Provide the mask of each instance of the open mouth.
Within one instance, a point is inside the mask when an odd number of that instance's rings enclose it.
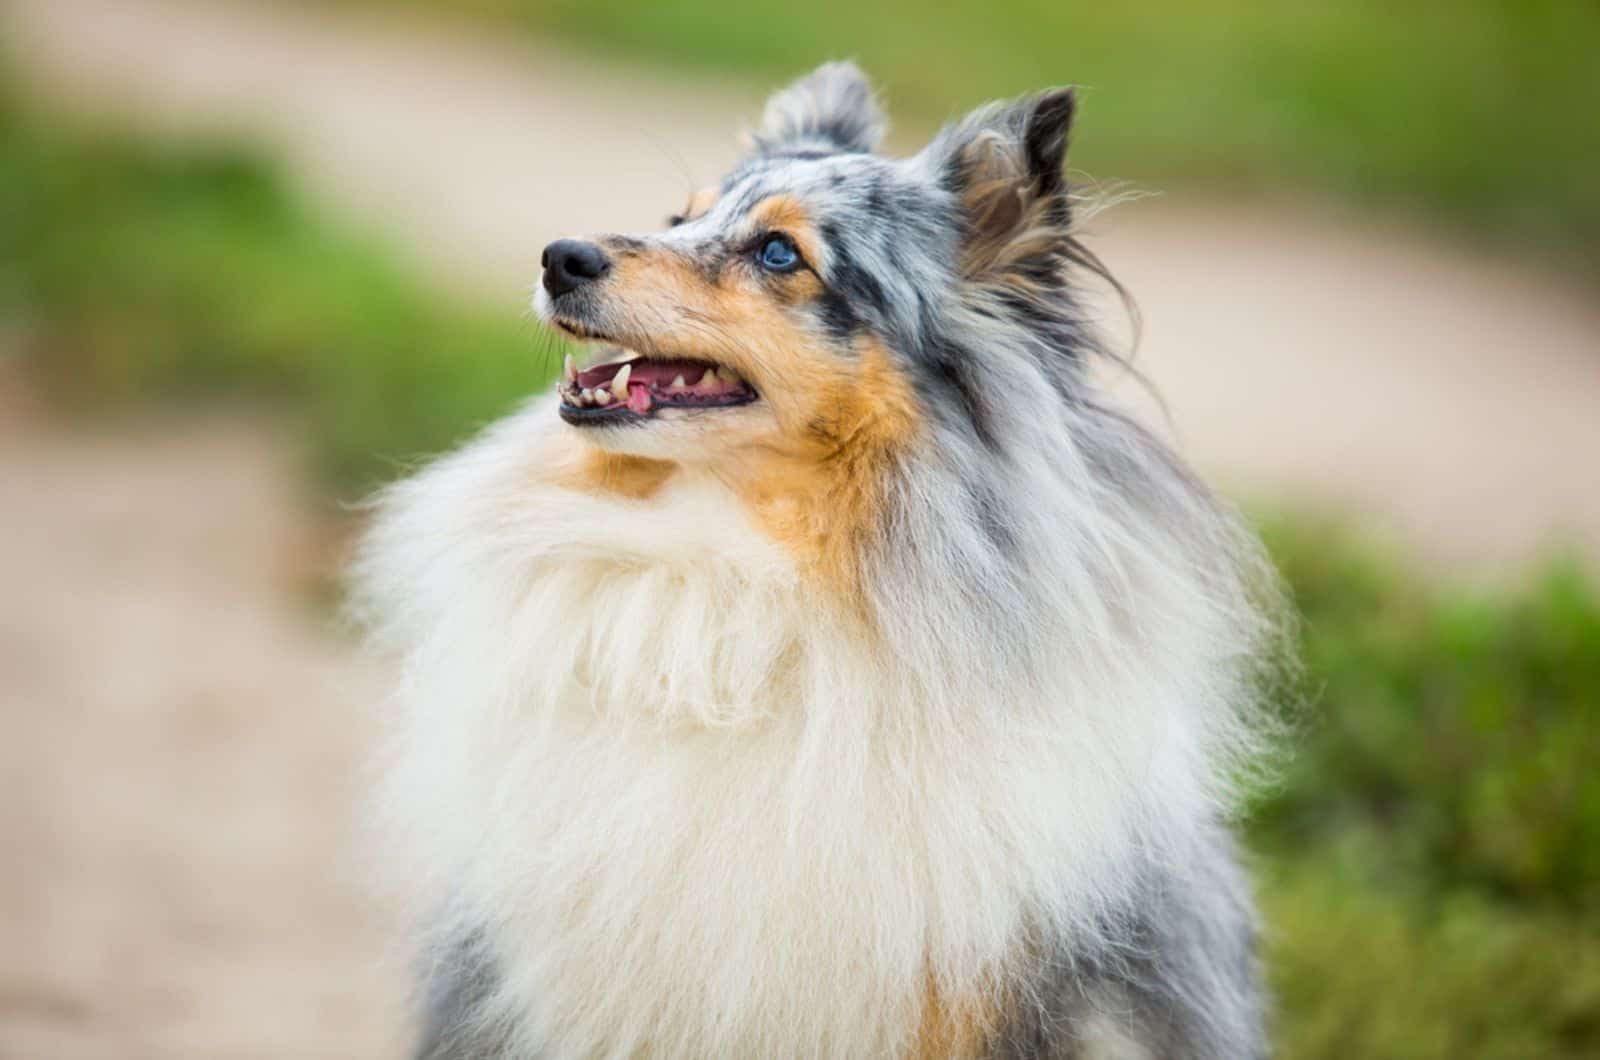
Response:
[[[570,355],[566,359],[563,380],[559,388],[561,417],[569,423],[584,424],[647,419],[669,408],[700,409],[730,408],[751,403],[759,397],[754,388],[726,366],[690,359],[659,359],[619,350],[621,357],[577,371]]]

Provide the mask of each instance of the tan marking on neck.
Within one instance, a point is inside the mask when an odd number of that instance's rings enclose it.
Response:
[[[597,494],[611,494],[637,500],[648,499],[656,494],[665,483],[678,469],[678,464],[632,455],[611,453],[585,445],[575,457],[552,470],[551,480],[559,487]]]
[[[792,375],[785,383],[807,388],[806,421],[787,447],[762,452],[734,486],[764,531],[796,556],[804,574],[851,601],[859,599],[867,550],[881,530],[886,473],[911,444],[921,425],[908,382],[894,367],[887,351],[874,341],[860,345],[860,362],[855,372],[820,370]]]
[[[963,996],[951,996],[941,989],[930,971],[925,978],[923,1013],[916,1037],[906,1055],[907,1060],[974,1060],[987,1055],[998,1029],[999,1005],[981,991]]]

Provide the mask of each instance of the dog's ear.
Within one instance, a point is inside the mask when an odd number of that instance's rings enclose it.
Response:
[[[886,131],[886,120],[864,73],[851,62],[833,62],[822,66],[769,97],[759,127],[749,135],[750,146],[757,154],[784,154],[806,152],[833,153],[873,152]]]
[[[1063,166],[1077,98],[1071,88],[1059,88],[1011,102],[982,108],[940,133],[920,157],[939,183],[954,194],[964,214],[963,272],[972,279],[1022,278],[1039,279],[1059,264],[1061,252],[1069,246],[1070,201]]]

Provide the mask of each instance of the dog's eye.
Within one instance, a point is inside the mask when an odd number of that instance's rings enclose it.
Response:
[[[775,272],[784,272],[795,268],[800,262],[799,253],[793,242],[785,235],[772,235],[767,238],[760,247],[758,257],[762,267]]]

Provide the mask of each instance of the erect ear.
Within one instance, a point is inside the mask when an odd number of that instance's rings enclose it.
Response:
[[[954,193],[965,216],[962,269],[971,278],[1039,278],[1059,264],[1060,252],[1068,246],[1070,207],[1063,165],[1076,103],[1073,89],[1061,87],[1013,102],[982,108],[942,132],[923,152],[922,159],[942,185]]]
[[[870,152],[879,145],[887,124],[865,75],[851,62],[833,62],[822,66],[769,97],[759,127],[750,135],[751,145],[759,154],[787,154],[803,152],[839,153]]]

